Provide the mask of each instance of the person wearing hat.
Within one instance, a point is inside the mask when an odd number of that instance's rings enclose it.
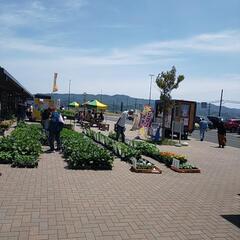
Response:
[[[120,134],[121,136],[122,143],[123,142],[125,142],[125,133],[124,135],[125,129],[126,121],[129,115],[133,115],[133,111],[131,110],[127,111],[123,111],[116,124],[115,123],[116,139],[118,141]]]
[[[223,119],[221,119],[217,125],[218,138],[219,148],[224,148],[226,145],[226,129],[224,125]]]

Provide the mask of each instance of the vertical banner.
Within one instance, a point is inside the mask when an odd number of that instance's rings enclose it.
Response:
[[[148,130],[151,125],[153,117],[153,110],[151,106],[149,105],[145,105],[142,114],[141,112],[140,127],[140,133],[141,137],[146,138],[147,138],[147,134]]]
[[[58,73],[54,73],[54,79],[53,84],[53,88],[52,92],[57,92],[58,91],[57,80]]]

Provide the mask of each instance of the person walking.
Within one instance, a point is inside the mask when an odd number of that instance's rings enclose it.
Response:
[[[121,136],[122,143],[123,142],[125,142],[125,136],[124,131],[125,133],[125,127],[126,121],[129,115],[133,115],[133,111],[131,110],[127,111],[123,111],[116,124],[115,123],[116,139],[118,141],[120,134]]]
[[[51,113],[49,125],[49,136],[50,152],[52,152],[55,150],[54,147],[54,143],[56,140],[57,144],[57,150],[60,150],[61,146],[60,139],[60,133],[63,127],[64,123],[62,116],[59,112],[56,111],[56,108],[52,108],[51,111],[52,111]]]
[[[219,148],[224,148],[226,145],[226,128],[225,128],[223,120],[221,119],[217,126],[218,134],[218,138]]]
[[[206,132],[208,128],[208,124],[206,120],[205,120],[203,117],[199,123],[200,133],[200,140],[203,141],[205,136],[205,132]]]
[[[45,135],[47,140],[46,144],[49,145],[49,127],[50,119],[49,119],[51,112],[50,108],[48,108],[44,110],[41,114],[41,122],[43,129],[43,131]]]

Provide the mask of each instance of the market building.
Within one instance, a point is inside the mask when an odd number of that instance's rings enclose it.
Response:
[[[16,114],[17,108],[19,103],[24,103],[27,99],[31,99],[33,98],[32,94],[23,87],[12,75],[7,72],[4,68],[0,67],[0,119],[4,119]]]

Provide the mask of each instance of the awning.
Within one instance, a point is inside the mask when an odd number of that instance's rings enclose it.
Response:
[[[96,108],[100,110],[106,110],[108,106],[108,105],[102,103],[97,100],[91,100],[93,101],[86,102],[84,105],[91,108]]]
[[[72,107],[79,107],[80,105],[80,104],[76,102],[72,102],[67,106]]]

